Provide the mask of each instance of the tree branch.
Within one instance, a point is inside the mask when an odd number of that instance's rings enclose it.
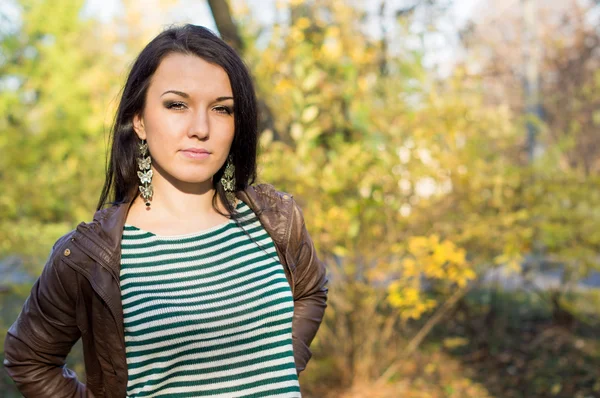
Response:
[[[208,0],[209,5],[218,30],[224,40],[230,45],[243,57],[245,47],[236,25],[233,19],[229,5],[226,0]],[[273,133],[273,140],[282,140],[281,134],[277,131],[275,127],[273,114],[267,104],[259,96],[258,100],[259,116],[258,127],[259,133],[270,129]]]
[[[244,49],[244,44],[233,20],[229,6],[226,0],[208,0],[209,5],[216,25],[223,39],[235,49],[238,53],[242,54]]]

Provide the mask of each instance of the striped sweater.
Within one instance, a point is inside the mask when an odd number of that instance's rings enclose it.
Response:
[[[242,217],[239,222],[243,229],[234,221],[192,234],[175,236],[159,236],[129,225],[125,226],[122,239],[121,268],[120,278],[124,316],[126,354],[128,369],[127,394],[131,397],[301,397],[293,356],[291,332],[293,309],[292,294],[272,241],[251,209],[241,201],[237,209]]]

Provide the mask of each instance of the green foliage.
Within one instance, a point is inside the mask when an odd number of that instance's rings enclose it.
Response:
[[[54,240],[80,220],[89,218],[98,191],[104,166],[103,119],[107,106],[107,97],[114,77],[104,73],[100,55],[103,51],[97,44],[100,38],[94,34],[94,23],[79,18],[82,2],[65,1],[22,1],[22,29],[15,34],[2,38],[2,44],[10,48],[8,60],[2,67],[2,79],[18,82],[18,88],[0,91],[0,108],[4,110],[0,122],[2,129],[0,176],[3,193],[0,205],[0,256],[10,253],[18,253],[30,257],[33,265],[46,255]]]
[[[18,2],[21,12],[21,29],[0,38],[0,48],[4,56],[0,65],[0,80],[5,83],[0,91],[0,179],[3,192],[0,202],[0,258],[10,254],[19,254],[27,259],[26,264],[32,274],[37,275],[41,264],[55,240],[81,221],[90,220],[95,208],[103,181],[105,167],[107,135],[115,108],[115,98],[123,81],[123,73],[133,55],[116,49],[131,46],[138,50],[137,36],[122,38],[114,34],[115,28],[81,16],[83,1],[42,1],[24,0]]]
[[[262,132],[259,178],[293,194],[302,206],[309,231],[332,274],[330,305],[315,344],[316,357],[307,376],[313,386],[332,379],[338,386],[367,385],[380,378],[403,354],[407,344],[433,314],[453,295],[490,270],[503,265],[519,273],[526,257],[528,270],[538,262],[566,268],[564,279],[566,286],[600,268],[597,257],[600,246],[600,176],[564,166],[564,153],[579,140],[576,133],[563,137],[563,146],[552,146],[532,164],[525,163],[523,120],[508,107],[488,104],[483,81],[470,77],[460,68],[442,82],[422,65],[424,54],[395,41],[393,47],[363,33],[364,12],[340,1],[277,3],[281,10],[291,8],[291,23],[275,23],[269,39],[260,46],[255,42],[260,32],[247,8],[236,2],[236,18],[247,43],[245,57],[252,70],[258,92],[274,116],[273,129]],[[21,1],[22,26],[0,38],[0,258],[13,253],[27,258],[26,269],[36,276],[55,239],[93,213],[103,180],[106,155],[106,137],[127,63],[156,28],[143,25],[143,14],[134,2],[125,2],[126,12],[121,18],[106,24],[80,16],[83,1]],[[439,381],[439,396],[486,396],[484,388],[470,381],[451,379],[437,367],[427,367],[427,362],[448,360],[439,347],[449,351],[471,348],[472,340],[449,334],[427,359],[416,356],[413,369],[401,364],[389,379],[410,378],[419,389]],[[565,308],[582,309],[580,318],[592,322],[597,313],[577,292],[560,301]],[[483,319],[492,306],[483,302],[473,306]],[[402,30],[403,38],[410,39],[410,32]]]
[[[463,69],[457,69],[452,77],[440,82],[422,66],[420,54],[403,48],[393,54],[385,54],[383,44],[361,33],[362,12],[350,6],[328,1],[301,5],[289,24],[275,24],[266,49],[249,47],[248,57],[261,95],[276,114],[275,132],[265,131],[262,139],[261,178],[295,194],[303,207],[310,230],[332,271],[332,300],[317,341],[343,385],[376,378],[403,353],[399,335],[409,339],[414,330],[398,320],[426,316],[471,279],[501,265],[519,274],[526,258],[539,259],[558,267],[566,267],[565,282],[574,282],[600,266],[596,257],[599,250],[598,177],[563,168],[560,162],[562,148],[550,148],[533,164],[525,163],[523,120],[508,107],[487,105],[483,81],[466,77]],[[242,14],[248,42],[255,36],[249,15]],[[381,73],[381,59],[385,59],[387,73]],[[528,260],[528,269],[538,265]]]

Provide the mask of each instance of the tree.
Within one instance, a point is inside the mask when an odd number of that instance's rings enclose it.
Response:
[[[600,149],[597,138],[598,118],[598,67],[600,60],[597,49],[600,41],[600,32],[597,27],[598,21],[597,6],[589,2],[574,1],[557,2],[537,1],[538,7],[535,14],[537,29],[533,32],[535,44],[532,50],[540,53],[540,98],[546,131],[540,137],[542,147],[556,147],[561,149],[560,161],[563,169],[575,169],[587,175],[600,173]],[[463,32],[463,41],[468,51],[468,56],[464,62],[470,65],[469,70],[480,69],[474,74],[484,76],[482,82],[488,88],[489,100],[492,104],[506,103],[518,113],[525,109],[523,86],[525,62],[522,51],[525,47],[523,32],[525,28],[521,14],[523,9],[519,7],[502,8],[502,14],[498,13],[493,2],[480,7],[484,16]]]
[[[124,2],[124,12],[105,24],[82,13],[84,1],[59,0],[54,2],[21,0],[15,5],[21,9],[21,19],[13,22],[16,28],[0,37],[0,75],[3,83],[0,94],[0,185],[4,188],[0,203],[0,258],[14,253],[26,259],[25,265],[33,275],[38,275],[44,258],[57,238],[82,221],[91,220],[103,181],[107,149],[107,139],[119,92],[128,65],[133,57],[156,31],[156,26],[145,24],[139,2]],[[153,9],[158,16],[162,13],[159,9]]]
[[[554,309],[555,317],[564,310],[560,305],[563,296],[574,289],[579,280],[600,269],[597,254],[600,250],[600,241],[596,232],[599,221],[597,214],[590,210],[599,206],[597,188],[600,175],[600,147],[598,143],[599,65],[600,32],[597,27],[597,6],[589,2],[568,1],[560,3],[541,0],[536,14],[537,22],[536,41],[540,54],[540,98],[543,114],[542,120],[529,121],[537,124],[539,132],[537,139],[546,152],[536,160],[531,169],[517,169],[521,175],[515,205],[522,208],[523,220],[528,226],[527,238],[521,251],[526,258],[525,271],[553,269],[563,270],[562,286],[547,297]],[[474,70],[466,64],[476,64],[478,69],[470,75],[487,89],[489,102],[494,105],[506,104],[517,114],[524,113],[525,97],[522,84],[524,72],[523,53],[514,50],[524,48],[523,35],[523,21],[520,17],[520,9],[511,7],[499,16],[492,11],[489,18],[483,18],[463,35],[468,54],[464,68]]]
[[[112,76],[102,71],[110,65],[111,54],[100,56],[98,43],[103,40],[91,21],[82,21],[79,15],[83,2],[61,1],[51,3],[24,1],[18,3],[22,10],[22,28],[2,38],[1,46],[4,56],[1,66],[3,81],[12,83],[0,92],[2,137],[0,141],[0,177],[3,193],[0,205],[0,254],[26,253],[36,259],[46,255],[56,237],[81,219],[89,218],[90,206],[100,187],[98,178],[88,179],[89,175],[100,175],[103,168],[104,148],[102,144],[103,124],[108,102],[105,90],[115,85]],[[107,62],[103,65],[98,61],[104,58]]]

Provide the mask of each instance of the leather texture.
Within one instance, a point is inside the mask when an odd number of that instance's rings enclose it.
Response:
[[[121,237],[130,203],[124,203],[96,212],[92,223],[82,223],[74,230],[57,241],[41,275],[35,283],[18,318],[8,331],[4,345],[5,355],[4,368],[25,397],[126,397],[127,369],[124,340],[123,316],[119,278],[120,268]],[[294,310],[292,328],[294,357],[298,374],[304,369],[311,356],[309,347],[322,321],[327,302],[326,273],[325,266],[318,258],[312,241],[306,229],[302,212],[291,195],[280,192],[265,183],[236,193],[238,197],[251,207],[272,239],[292,290],[294,299]],[[65,360],[71,347],[82,338],[86,375],[85,385],[79,381],[75,373],[66,367]]]

